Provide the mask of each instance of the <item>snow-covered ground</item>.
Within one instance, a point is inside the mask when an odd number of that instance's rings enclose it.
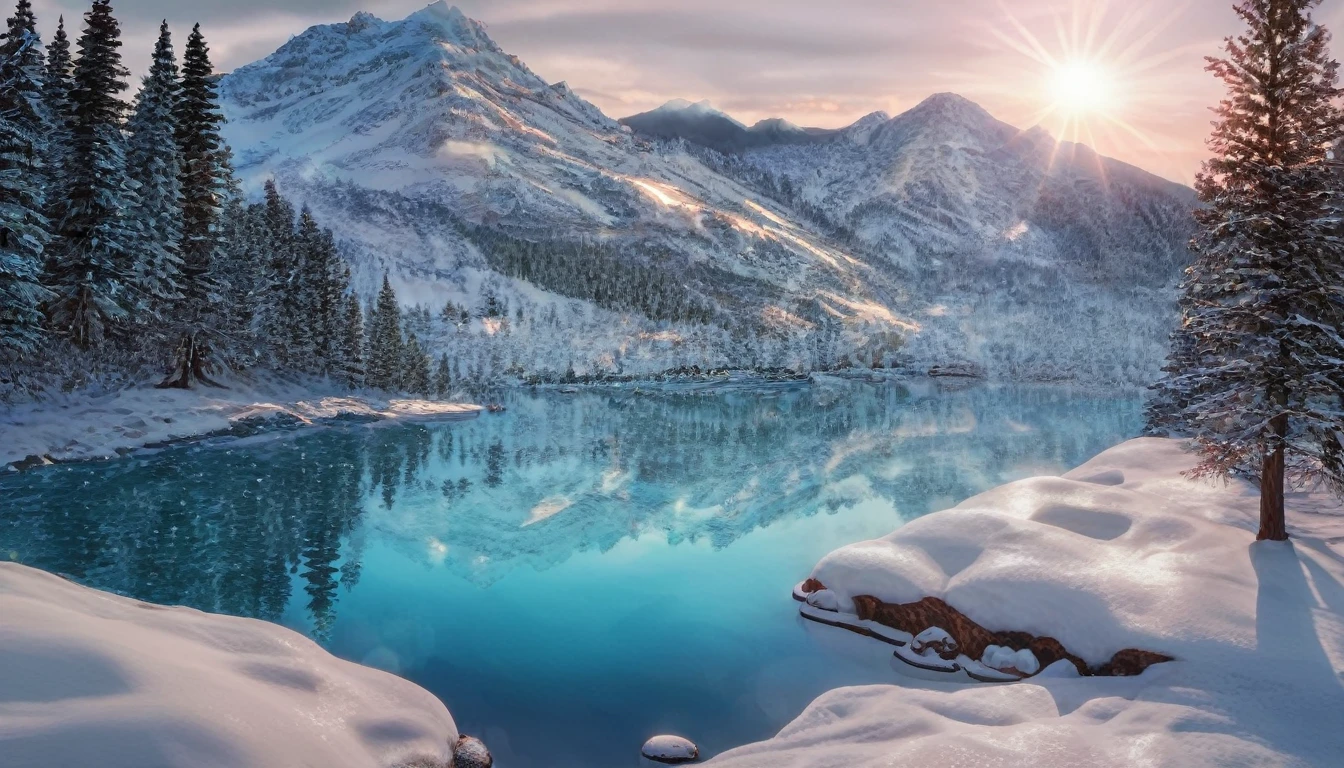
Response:
[[[449,765],[458,735],[452,716],[437,698],[411,683],[387,673],[337,659],[297,633],[263,621],[213,615],[182,607],[166,608],[85,588],[51,574],[10,563],[0,563],[0,763],[9,768],[57,766],[239,768],[310,766],[358,768]]]
[[[150,388],[134,388],[92,398],[83,393],[9,406],[0,405],[0,468],[35,456],[57,461],[105,458],[148,446],[226,432],[242,433],[272,427],[290,428],[341,421],[414,420],[444,420],[472,418],[481,413],[480,405],[322,393],[321,390],[277,383],[258,385],[232,384],[226,389],[161,390]]]
[[[871,595],[893,604],[937,596],[990,630],[1021,630],[1054,637],[1093,665],[1128,647],[1164,652],[1177,660],[1152,666],[1137,677],[1079,677],[1065,664],[1018,683],[969,685],[927,671],[896,684],[839,689],[822,696],[773,739],[727,752],[711,762],[722,768],[830,768],[889,765],[1064,766],[1336,766],[1344,764],[1344,510],[1324,494],[1300,493],[1289,497],[1291,543],[1256,542],[1257,491],[1243,481],[1214,486],[1180,476],[1194,461],[1178,440],[1138,439],[1119,445],[1063,476],[1032,478],[1000,487],[910,523],[884,539],[846,546],[823,559],[812,575],[834,593],[834,607],[851,612],[855,595]]]

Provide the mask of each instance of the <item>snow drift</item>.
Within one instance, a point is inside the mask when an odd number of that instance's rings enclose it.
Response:
[[[869,595],[897,604],[936,596],[989,629],[1025,631],[1054,637],[1093,664],[1126,647],[1151,649],[1177,658],[1130,678],[1078,677],[1053,666],[1019,684],[969,687],[940,682],[839,689],[820,698],[774,739],[723,754],[713,763],[732,768],[958,764],[1009,766],[1114,766],[1335,765],[1344,750],[1344,735],[1336,725],[1344,704],[1344,510],[1323,495],[1302,492],[1289,499],[1291,544],[1255,543],[1258,496],[1245,482],[1209,485],[1181,477],[1196,462],[1179,441],[1138,439],[1113,448],[1060,478],[1033,478],[1001,486],[947,510],[915,520],[884,539],[851,545],[824,557],[811,576],[828,588],[837,609],[851,612],[855,597]]]
[[[208,614],[182,607],[167,608],[84,588],[51,574],[10,563],[0,564],[0,761],[8,768],[59,766],[237,768],[320,766],[324,768],[448,764],[459,735],[451,715],[435,696],[393,675],[337,659],[297,633],[266,622]]]

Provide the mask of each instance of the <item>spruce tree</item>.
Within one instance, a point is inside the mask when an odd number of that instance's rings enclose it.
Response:
[[[62,16],[59,20],[57,30],[46,50],[46,64],[43,76],[42,95],[50,117],[47,163],[47,206],[48,218],[57,221],[61,209],[56,204],[63,199],[63,193],[67,186],[64,173],[70,148],[73,104],[70,98],[74,88],[73,73],[73,63],[70,52],[70,45]]]
[[[295,212],[292,206],[279,192],[273,180],[268,179],[264,186],[264,201],[262,205],[263,238],[260,244],[263,253],[269,254],[263,273],[263,278],[257,288],[257,326],[268,350],[271,363],[282,367],[290,364],[291,356],[288,352],[291,332],[288,320],[294,299],[291,289],[292,283],[298,279],[298,262],[294,231]]]
[[[342,330],[341,351],[342,378],[350,387],[359,387],[365,383],[365,338],[364,315],[359,298],[351,292],[346,298]]]
[[[1341,199],[1331,147],[1344,129],[1338,108],[1337,65],[1329,56],[1329,34],[1310,17],[1319,0],[1242,0],[1235,9],[1248,29],[1226,43],[1226,58],[1209,58],[1209,69],[1228,87],[1209,144],[1214,155],[1197,178],[1196,188],[1205,206],[1195,213],[1200,229],[1193,244],[1196,260],[1185,282],[1182,323],[1162,394],[1182,409],[1173,419],[1194,436],[1203,457],[1195,475],[1222,477],[1238,471],[1258,471],[1260,482],[1260,539],[1286,539],[1284,496],[1286,479],[1308,482],[1324,478],[1338,488],[1343,474],[1336,435],[1344,428],[1343,397],[1338,373],[1344,350],[1340,324],[1344,299],[1344,261],[1333,231]]]
[[[178,74],[168,26],[165,20],[161,25],[150,70],[143,80],[128,127],[130,138],[127,153],[128,172],[137,185],[138,209],[130,214],[139,219],[143,240],[137,255],[136,283],[156,324],[182,296],[181,226],[183,201],[179,177],[180,165],[177,145],[175,108],[178,101]]]
[[[109,0],[94,0],[78,43],[80,54],[74,69],[69,150],[63,174],[54,258],[48,262],[52,270],[47,279],[56,296],[48,307],[51,327],[84,349],[100,342],[112,325],[127,316],[127,306],[135,305],[127,285],[134,265],[133,245],[139,240],[124,212],[135,207],[135,195],[126,171],[122,120],[126,105],[118,96],[125,89],[128,72],[121,64],[120,26],[113,16]]]
[[[402,362],[402,387],[406,392],[422,397],[427,397],[430,393],[432,384],[429,366],[429,358],[416,335],[410,335],[404,349],[404,356]]]
[[[227,163],[219,133],[222,116],[219,110],[215,81],[206,43],[197,23],[188,39],[183,56],[182,77],[177,105],[176,137],[180,156],[180,178],[182,194],[182,295],[173,312],[182,327],[181,340],[175,357],[174,372],[160,386],[187,387],[195,379],[210,384],[209,371],[213,367],[211,337],[218,340],[219,304],[225,291],[220,279],[221,235]]]
[[[185,288],[187,300],[192,310],[202,313],[210,301],[214,286],[210,285],[211,264],[220,246],[219,222],[222,209],[225,181],[221,158],[222,143],[219,131],[223,118],[219,109],[216,85],[206,43],[197,23],[188,39],[183,56],[182,76],[177,104],[176,137],[181,159],[182,221]]]
[[[403,367],[403,342],[401,332],[400,306],[386,273],[373,312],[372,322],[369,332],[369,353],[366,378],[367,384],[372,387],[387,390],[401,389],[401,375]]]
[[[50,121],[41,94],[43,55],[30,0],[19,0],[14,16],[10,16],[0,49],[0,351],[31,352],[42,338],[41,303],[52,296],[41,284],[44,250],[50,240],[49,225],[44,213],[45,162]]]
[[[445,353],[440,356],[433,380],[433,392],[436,397],[440,399],[444,399],[451,393],[452,383],[451,365],[448,357]]]

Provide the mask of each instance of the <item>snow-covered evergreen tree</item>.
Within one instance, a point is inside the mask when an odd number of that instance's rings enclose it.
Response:
[[[1196,259],[1185,285],[1182,324],[1170,363],[1170,378],[1159,394],[1183,409],[1172,419],[1193,434],[1204,457],[1195,474],[1219,477],[1253,467],[1259,471],[1261,492],[1259,539],[1287,539],[1284,517],[1285,480],[1331,479],[1337,486],[1344,473],[1335,447],[1344,424],[1339,370],[1344,353],[1340,324],[1344,299],[1344,263],[1334,229],[1341,200],[1331,148],[1344,131],[1344,121],[1338,108],[1337,67],[1329,54],[1329,34],[1310,17],[1319,0],[1241,0],[1235,9],[1248,29],[1226,43],[1226,58],[1210,58],[1208,67],[1228,88],[1209,144],[1214,155],[1197,179],[1197,190],[1206,206],[1195,213],[1201,229],[1194,243]]]
[[[447,354],[445,353],[440,356],[433,378],[433,394],[440,399],[444,399],[451,393],[453,381],[450,362]]]
[[[426,397],[430,394],[432,385],[431,379],[429,357],[425,352],[417,336],[412,334],[408,339],[404,349],[404,354],[402,362],[402,387],[406,392],[422,397]]]
[[[342,379],[350,386],[355,387],[362,386],[365,382],[365,339],[364,314],[358,296],[349,293],[346,298],[342,328],[340,361]]]
[[[281,196],[273,180],[266,180],[264,187],[264,200],[261,214],[263,228],[261,244],[268,255],[262,279],[258,286],[257,325],[271,364],[286,367],[292,358],[288,353],[290,330],[289,322],[296,299],[291,287],[297,277],[299,264],[294,234],[295,211],[290,203]]]
[[[220,219],[226,182],[220,153],[222,145],[219,130],[223,119],[218,104],[217,89],[206,43],[197,23],[188,39],[183,56],[182,75],[178,97],[176,134],[180,157],[184,275],[184,288],[189,310],[200,313],[207,307],[216,288],[210,284],[211,266],[220,246]]]
[[[135,195],[126,171],[122,120],[126,106],[118,95],[126,89],[127,70],[121,65],[119,24],[112,14],[109,0],[94,0],[78,43],[79,57],[74,68],[69,151],[63,174],[64,188],[52,192],[60,197],[54,259],[50,260],[49,286],[56,294],[48,309],[52,328],[85,349],[102,340],[111,325],[126,318],[126,306],[134,304],[126,286],[133,269],[136,232],[124,212],[135,207]]]
[[[49,224],[44,212],[46,143],[50,129],[50,117],[42,101],[43,55],[30,0],[19,0],[15,14],[9,18],[0,48],[0,351],[30,352],[42,338],[41,303],[52,296],[41,284],[44,251],[50,239]]]
[[[187,387],[193,379],[210,383],[209,373],[214,364],[212,344],[220,343],[221,322],[220,309],[226,290],[220,268],[223,228],[221,218],[227,186],[227,160],[219,132],[223,114],[219,111],[215,80],[207,46],[198,24],[194,27],[184,50],[181,81],[176,104],[176,136],[179,154],[182,201],[182,295],[170,312],[181,330],[181,340],[174,358],[174,371],[162,386]]]
[[[182,235],[182,198],[175,109],[178,99],[178,73],[167,21],[161,24],[150,70],[143,80],[128,127],[130,136],[127,153],[127,165],[130,176],[137,183],[138,209],[130,214],[138,218],[144,242],[138,248],[135,283],[148,306],[155,324],[183,297],[181,245]]]
[[[366,378],[366,382],[371,387],[388,390],[400,389],[403,364],[403,341],[401,331],[401,310],[394,290],[390,284],[389,277],[385,275],[373,312],[369,333],[369,351]]]
[[[65,29],[63,16],[61,16],[53,39],[46,49],[46,61],[42,85],[42,97],[50,118],[47,161],[47,209],[49,219],[57,220],[60,209],[54,207],[66,185],[64,170],[70,149],[72,119],[73,63],[70,52],[70,44]]]

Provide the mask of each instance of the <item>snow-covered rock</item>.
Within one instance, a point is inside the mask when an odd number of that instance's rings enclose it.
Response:
[[[387,673],[337,659],[300,634],[263,621],[207,614],[188,608],[158,606],[81,587],[52,574],[11,563],[0,563],[0,763],[7,768],[48,768],[52,766],[235,768],[270,766],[320,766],[324,768],[382,768],[449,765],[459,735],[451,715],[437,698],[414,684]]]
[[[945,764],[950,754],[967,765],[1122,768],[1137,765],[1201,768],[1230,765],[1333,766],[1344,751],[1344,730],[1333,726],[1344,699],[1344,506],[1321,491],[1289,494],[1290,543],[1256,542],[1258,492],[1246,482],[1208,484],[1181,475],[1196,462],[1181,441],[1146,438],[1122,443],[1061,477],[1040,477],[1010,483],[907,524],[885,539],[852,545],[825,556],[811,575],[847,602],[862,594],[899,604],[936,596],[992,631],[1018,630],[1058,638],[1070,650],[1095,665],[1126,646],[1174,656],[1134,677],[1082,677],[1064,660],[1023,681],[992,686],[921,687],[881,685],[833,690],[816,701],[773,739],[720,754],[710,764],[730,768],[815,768]]]
[[[493,768],[493,758],[483,742],[476,738],[463,735],[457,741],[453,750],[453,760],[449,768]]]
[[[692,762],[698,759],[698,747],[691,741],[682,737],[671,735],[658,735],[647,740],[641,750],[641,754],[648,759],[667,764],[675,764]]]
[[[981,660],[983,664],[994,669],[1002,671],[1017,672],[1028,676],[1036,673],[1040,668],[1039,662],[1029,649],[1015,650],[1006,646],[990,645],[986,650]]]
[[[829,590],[822,589],[809,593],[806,598],[806,603],[811,606],[828,611],[839,611],[839,604],[837,596]]]
[[[927,648],[931,648],[937,652],[949,652],[957,650],[957,644],[947,631],[939,627],[931,627],[917,634],[911,644],[912,650],[917,653],[923,653]]]

